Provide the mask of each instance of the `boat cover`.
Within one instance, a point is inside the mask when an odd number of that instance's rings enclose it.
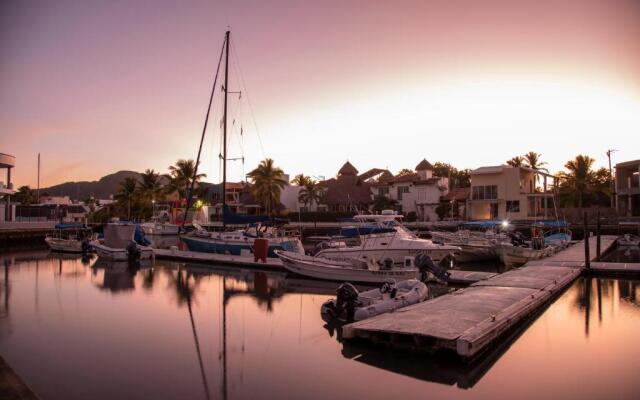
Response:
[[[127,246],[134,237],[134,232],[137,225],[129,224],[107,224],[104,228],[104,245],[108,247],[121,249],[122,248],[126,248]]]

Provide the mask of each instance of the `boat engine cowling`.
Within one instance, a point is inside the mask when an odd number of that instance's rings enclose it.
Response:
[[[339,286],[336,292],[337,294],[335,304],[335,309],[336,315],[339,315],[346,311],[346,316],[348,321],[352,321],[354,319],[355,309],[357,305],[358,297],[359,294],[357,289],[351,283],[345,282]]]
[[[136,261],[140,259],[141,254],[136,243],[134,241],[130,241],[126,248],[127,256],[129,261]]]
[[[421,281],[426,282],[429,273],[432,273],[435,277],[444,282],[448,282],[450,274],[444,267],[435,264],[430,256],[423,253],[421,253],[415,256],[415,263],[416,267],[420,270],[421,274]]]

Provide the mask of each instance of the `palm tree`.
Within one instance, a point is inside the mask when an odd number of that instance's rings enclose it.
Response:
[[[33,190],[28,186],[21,186],[20,188],[19,186],[17,193],[15,193],[14,198],[15,200],[20,202],[23,205],[29,205],[34,202],[36,196],[35,195]]]
[[[528,167],[535,170],[541,170],[548,171],[546,167],[542,167],[548,163],[540,161],[541,154],[533,151],[530,151],[523,156],[525,164]]]
[[[169,193],[178,192],[179,201],[187,196],[187,191],[196,168],[194,160],[190,159],[188,160],[180,159],[175,163],[176,164],[168,167],[170,172],[167,176],[170,181],[167,189]],[[202,173],[195,176],[195,182],[198,182],[207,175]]]
[[[317,184],[313,179],[309,179],[299,192],[298,197],[298,201],[303,203],[306,207],[312,205],[315,201],[315,203],[319,203],[321,199],[321,195],[318,189]]]
[[[311,182],[313,182],[312,178],[303,174],[297,174],[291,182],[293,184],[299,186],[305,186]]]
[[[592,166],[595,161],[593,158],[585,155],[578,155],[574,160],[570,160],[565,164],[565,168],[569,170],[568,174],[561,171],[560,176],[564,181],[564,186],[568,188],[578,199],[578,207],[582,209],[584,195],[589,192],[591,184],[593,180],[593,175]]]
[[[519,156],[516,156],[510,159],[511,160],[506,161],[507,164],[513,167],[519,167],[523,166],[524,162],[525,161],[523,157]]]
[[[162,184],[160,174],[155,172],[153,169],[147,169],[141,176],[141,180],[137,189],[137,197],[147,205],[154,201],[161,201],[164,196],[164,188]]]
[[[260,162],[256,168],[247,174],[247,178],[251,179],[253,185],[252,189],[254,197],[266,208],[267,214],[271,213],[273,207],[279,204],[281,191],[288,183],[284,176],[283,170],[275,166],[272,159],[268,158]]]
[[[137,181],[132,177],[126,177],[120,184],[118,191],[115,196],[116,199],[121,205],[126,204],[127,210],[127,219],[130,220],[131,216],[131,204],[135,197],[136,193]]]

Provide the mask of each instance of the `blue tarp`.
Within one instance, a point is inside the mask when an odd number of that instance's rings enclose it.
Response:
[[[485,221],[472,221],[466,222],[462,225],[465,226],[470,227],[474,227],[486,229],[491,228],[498,226],[502,226],[502,225],[504,221],[500,220],[489,220]]]
[[[547,228],[565,228],[569,226],[569,224],[567,221],[551,220],[544,220],[540,221],[537,221],[532,225]]]

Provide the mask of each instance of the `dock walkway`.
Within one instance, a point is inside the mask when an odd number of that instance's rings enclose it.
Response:
[[[482,352],[502,334],[532,314],[557,295],[580,275],[584,267],[584,242],[582,241],[556,254],[549,265],[544,265],[549,259],[530,264],[477,282],[466,288],[434,299],[362,321],[343,326],[343,338],[348,339],[357,338],[389,344],[398,347],[417,349],[447,349],[455,351],[462,357],[471,358]],[[603,253],[615,243],[615,237],[603,237],[602,246]],[[590,245],[595,249],[595,238],[590,238]],[[595,250],[590,257],[595,258]],[[578,259],[578,254],[582,254],[582,259]]]

